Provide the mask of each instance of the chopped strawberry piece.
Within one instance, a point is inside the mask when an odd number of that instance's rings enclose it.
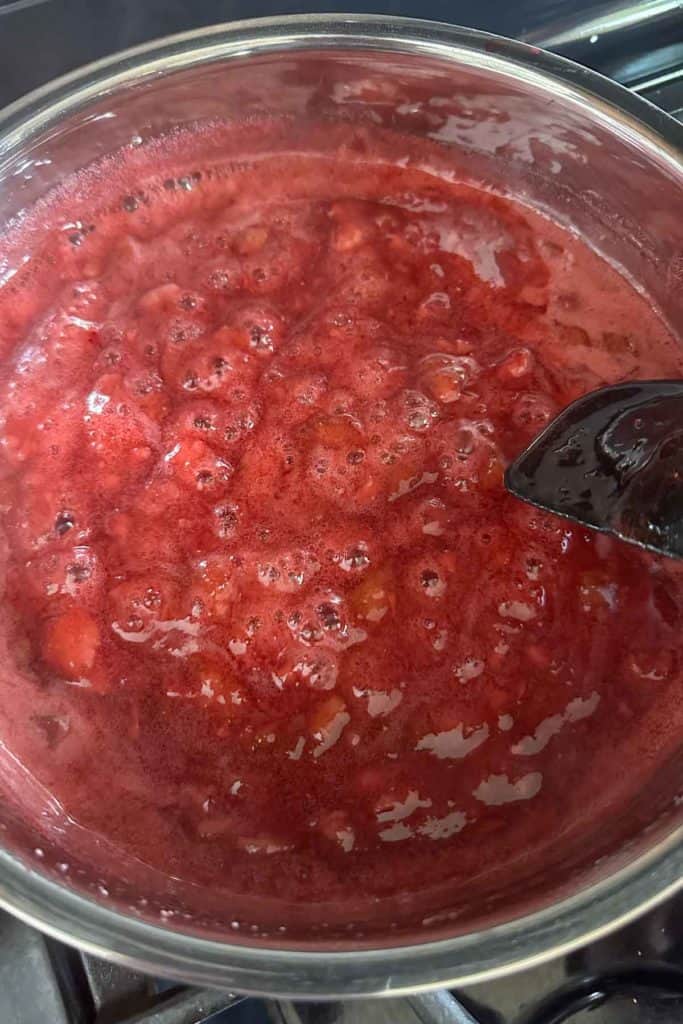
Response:
[[[43,631],[43,638],[41,650],[43,659],[50,668],[67,679],[76,680],[87,675],[94,665],[100,642],[100,633],[97,623],[85,609],[75,606],[46,622]]]

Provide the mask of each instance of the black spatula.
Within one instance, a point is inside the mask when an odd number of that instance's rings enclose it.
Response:
[[[599,389],[575,401],[558,415],[505,472],[507,490],[521,499],[592,528],[618,536],[624,540],[672,557],[683,558],[683,380],[634,381]]]

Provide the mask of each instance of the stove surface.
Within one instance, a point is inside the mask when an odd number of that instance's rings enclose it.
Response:
[[[0,1024],[353,1024],[681,1024],[683,1020],[683,893],[611,936],[551,963],[485,984],[411,998],[299,1004],[242,998],[229,993],[204,991],[148,977],[70,949],[0,911]],[[615,78],[683,120],[683,5],[676,0],[645,0],[630,4],[596,4],[586,0],[518,0],[513,5],[494,0],[428,0],[384,3],[383,12],[453,22],[526,39],[554,49]],[[245,0],[0,0],[0,107],[54,77],[100,57],[162,35],[242,17],[306,12],[307,4]],[[316,11],[374,11],[380,4],[316,2]]]
[[[419,17],[466,25],[514,36],[539,30],[561,18],[568,5],[561,0],[521,0],[511,5],[497,0],[424,0],[377,0],[369,3],[362,0],[318,0],[314,4],[292,0],[0,0],[0,106],[46,81],[97,58],[157,37],[215,23],[242,18],[325,11],[372,12]],[[589,16],[596,6],[591,0],[572,0],[573,13]],[[40,60],[26,60],[28,53],[40,55]]]
[[[197,989],[151,978],[71,949],[7,915],[0,914],[0,1023],[5,1024],[562,1024],[680,1024],[683,1019],[683,896],[669,901],[621,931],[556,961],[484,984],[408,998],[321,1003],[299,1003],[242,998],[233,994]]]
[[[457,24],[529,40],[564,53],[601,70],[624,83],[648,90],[651,82],[661,83],[653,99],[670,109],[683,109],[683,16],[679,0],[637,0],[633,3],[551,0],[516,0],[515,4],[495,0],[318,0],[314,4],[292,0],[0,0],[0,107],[53,78],[106,55],[162,36],[239,18],[336,11],[380,13],[416,17]],[[40,59],[27,59],[27,54],[40,55]]]

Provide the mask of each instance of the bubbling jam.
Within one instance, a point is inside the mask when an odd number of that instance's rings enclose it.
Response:
[[[267,120],[192,129],[126,152],[72,179],[10,230],[0,246],[6,272],[0,290],[0,460],[4,592],[1,611],[0,739],[74,822],[160,872],[210,889],[308,903],[391,897],[498,871],[591,825],[609,797],[626,801],[674,748],[680,734],[683,579],[680,567],[523,505],[503,490],[503,469],[563,406],[592,388],[627,378],[683,376],[682,353],[646,299],[580,239],[516,201],[444,176],[448,150],[380,131]]]

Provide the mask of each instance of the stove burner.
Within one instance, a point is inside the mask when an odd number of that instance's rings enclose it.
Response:
[[[552,993],[518,1019],[514,1024],[562,1024],[573,1021],[578,1024],[577,1015],[609,1003],[630,1003],[640,1015],[633,1020],[653,1022],[680,1021],[683,1017],[683,968],[659,962],[639,963],[619,966],[600,975],[576,979]],[[625,1013],[616,1019],[627,1024]]]

